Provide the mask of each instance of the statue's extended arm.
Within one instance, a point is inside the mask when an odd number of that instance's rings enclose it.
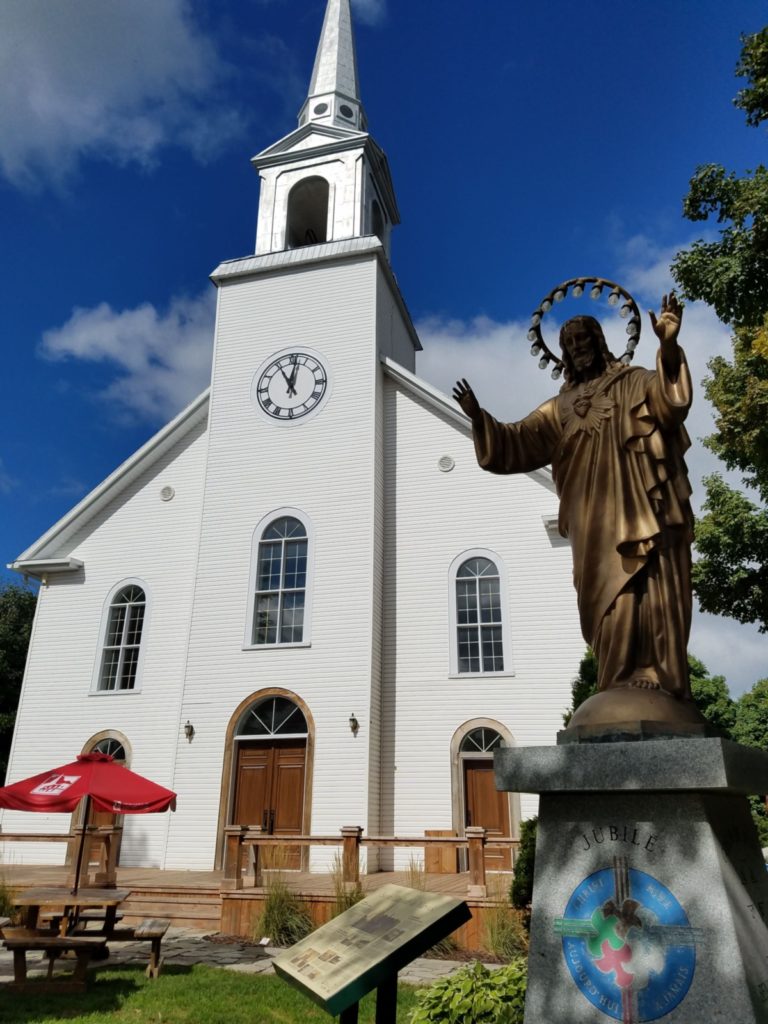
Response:
[[[460,380],[455,386],[453,395],[467,416],[472,420],[475,449],[479,466],[491,472],[501,474],[528,472],[550,464],[559,435],[558,422],[553,399],[519,422],[506,424],[500,422],[480,407],[476,397],[466,380]]]

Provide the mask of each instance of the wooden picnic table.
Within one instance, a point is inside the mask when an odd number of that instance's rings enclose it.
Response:
[[[149,919],[133,927],[117,927],[118,907],[130,894],[129,889],[82,888],[74,895],[69,887],[39,887],[26,890],[14,897],[16,906],[25,908],[25,919],[22,927],[5,929],[2,943],[14,951],[15,984],[26,984],[26,951],[43,949],[49,957],[49,980],[50,984],[54,958],[71,949],[78,956],[78,966],[71,984],[84,988],[86,968],[91,959],[102,959],[108,955],[106,942],[149,942],[151,946],[147,974],[151,978],[158,977],[162,964],[161,951],[162,941],[171,923],[169,919]],[[55,908],[54,921],[59,920],[59,931],[38,928],[38,924],[43,908]],[[94,921],[101,926],[95,932],[87,932],[88,924]],[[89,913],[97,908],[102,912],[96,914]]]
[[[76,923],[78,911],[100,907],[104,908],[105,914],[103,934],[109,938],[115,927],[118,906],[129,896],[131,890],[114,888],[80,888],[75,895],[67,886],[30,888],[15,895],[14,902],[16,906],[25,908],[24,924],[29,929],[36,929],[41,909],[54,907],[62,909],[60,933],[66,936],[71,921]]]

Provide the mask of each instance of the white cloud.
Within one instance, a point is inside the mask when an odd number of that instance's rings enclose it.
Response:
[[[559,384],[551,380],[549,372],[539,370],[526,337],[529,321],[513,320],[501,323],[482,316],[465,321],[431,317],[416,325],[425,350],[418,357],[417,369],[420,375],[448,395],[456,378],[467,377],[482,404],[501,419],[510,421],[520,418],[558,391]],[[681,338],[690,365],[696,396],[686,425],[694,443],[687,456],[695,512],[700,510],[704,495],[701,477],[718,470],[737,487],[740,483],[702,444],[700,439],[713,431],[713,412],[699,384],[707,372],[707,362],[715,355],[730,355],[730,333],[705,304],[694,303],[686,305]],[[691,647],[713,673],[724,674],[735,694],[741,693],[765,674],[766,638],[755,627],[738,624],[735,620],[705,614],[695,610]],[[640,235],[623,245],[618,278],[634,296],[645,316],[637,363],[651,366],[656,346],[645,310],[652,307],[658,311],[661,296],[674,287],[668,268],[673,254],[686,243],[662,250]],[[582,310],[598,315],[603,322],[609,346],[618,356],[625,344],[624,323],[602,302],[596,304],[582,298],[562,308],[561,320]],[[556,352],[558,323],[547,317],[543,324],[546,341]]]
[[[352,0],[352,5],[356,14],[361,22],[371,25],[379,24],[384,18],[386,11],[386,0]]]
[[[52,3],[48,0],[11,0],[3,5],[0,56],[4,83],[0,111],[0,171],[14,184],[27,187],[66,180],[83,156],[94,155],[120,163],[151,164],[161,146],[172,143],[189,148],[200,160],[212,155],[217,145],[237,129],[238,116],[215,105],[216,85],[228,71],[210,43],[195,26],[187,0],[70,0]]]
[[[44,332],[41,351],[44,356],[53,360],[75,359],[110,365],[118,369],[118,376],[98,395],[118,412],[155,422],[169,419],[208,385],[210,376],[215,297],[212,289],[198,298],[174,298],[166,312],[160,312],[148,303],[129,310],[115,311],[105,302],[91,309],[76,309],[64,326]]]

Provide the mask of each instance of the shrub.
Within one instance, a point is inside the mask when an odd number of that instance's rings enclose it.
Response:
[[[522,1024],[527,976],[527,962],[520,958],[497,970],[490,970],[477,961],[461,969],[450,977],[440,980],[418,995],[418,1005],[411,1017],[410,1024]]]
[[[294,892],[289,887],[279,872],[267,880],[264,910],[254,923],[254,939],[268,938],[273,945],[282,946],[291,946],[305,937],[313,930],[313,923]]]
[[[514,878],[510,891],[510,899],[513,906],[521,910],[527,911],[532,901],[534,871],[537,827],[538,817],[535,817],[522,822],[520,830],[520,846],[514,869]]]

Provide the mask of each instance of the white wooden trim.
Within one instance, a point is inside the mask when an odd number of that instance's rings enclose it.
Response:
[[[251,552],[251,562],[249,576],[249,588],[243,646],[243,650],[254,651],[273,651],[278,649],[310,647],[314,582],[314,544],[315,538],[314,527],[311,519],[304,511],[291,507],[282,507],[267,513],[259,522],[252,535]],[[265,530],[274,520],[284,516],[288,516],[298,519],[305,528],[307,537],[307,569],[305,595],[303,636],[302,641],[296,643],[252,644],[252,635],[257,573],[259,543]]]
[[[510,614],[509,609],[507,572],[503,561],[497,553],[489,549],[481,548],[473,548],[465,551],[454,558],[449,570],[449,653],[450,660],[449,677],[459,679],[478,678],[511,677],[515,675],[513,667]],[[503,655],[505,667],[503,671],[467,673],[459,672],[458,663],[456,588],[456,574],[463,563],[472,558],[484,558],[493,562],[498,571],[500,583],[500,594]]]
[[[150,589],[144,580],[136,577],[130,577],[121,580],[110,590],[103,605],[90,691],[90,696],[113,696],[140,693],[142,689],[142,680],[148,633],[150,626],[152,598]],[[140,587],[145,595],[145,607],[134,687],[128,689],[104,689],[99,687],[107,629],[112,603],[118,592],[124,588],[132,585]]]

